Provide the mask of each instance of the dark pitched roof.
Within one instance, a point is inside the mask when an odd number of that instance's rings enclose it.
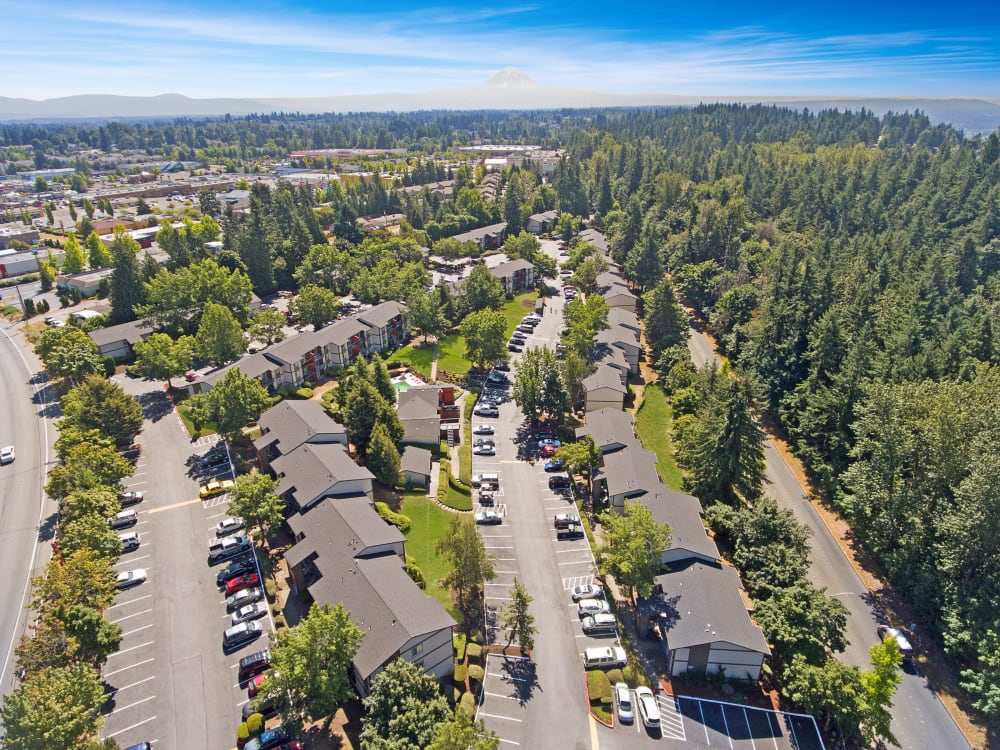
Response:
[[[641,603],[641,610],[665,612],[667,616],[666,644],[669,651],[719,642],[729,643],[758,653],[771,654],[761,629],[751,620],[741,593],[742,585],[735,570],[727,566],[717,566],[698,561],[690,561],[655,579],[663,592]]]
[[[586,424],[576,429],[577,439],[589,434],[597,447],[603,449],[608,446],[616,444],[626,445],[635,443],[637,439],[634,433],[634,422],[631,414],[618,409],[607,407],[586,413]]]
[[[581,231],[578,236],[585,241],[596,246],[602,253],[607,254],[609,249],[605,235],[596,229],[589,228]]]
[[[397,411],[401,420],[414,419],[426,419],[438,416],[439,410],[440,388],[431,386],[413,386],[408,389],[399,393],[397,397]]]
[[[714,541],[709,537],[702,521],[700,501],[695,497],[681,493],[661,485],[641,496],[638,500],[649,509],[652,516],[658,523],[668,523],[672,529],[671,541],[667,550],[684,550],[714,560],[719,560],[719,551]]]
[[[306,353],[315,349],[320,348],[326,339],[320,336],[321,332],[311,331],[296,333],[282,341],[273,345],[262,354],[277,364],[292,363],[299,362]]]
[[[357,465],[349,456],[343,445],[336,443],[330,444],[304,444],[287,454],[280,456],[272,461],[272,467],[281,478],[276,493],[282,495],[291,490],[300,506],[304,506],[343,481],[375,479],[368,469]]]
[[[589,392],[601,388],[609,388],[621,393],[627,393],[626,386],[622,384],[621,380],[620,371],[609,365],[602,364],[598,366],[595,372],[583,380],[582,384],[585,390]]]
[[[248,378],[256,378],[267,372],[272,372],[280,369],[280,365],[270,361],[263,353],[259,352],[248,356],[245,356],[238,360],[205,376],[201,381],[211,385],[221,380],[230,369],[237,368]]]
[[[609,495],[613,496],[626,494],[630,497],[637,497],[643,494],[665,490],[656,470],[656,455],[637,444],[632,444],[624,449],[604,456],[604,467],[601,474],[605,480]]]
[[[330,434],[347,437],[346,428],[329,416],[321,404],[312,400],[300,400],[286,399],[264,412],[258,420],[263,434],[253,443],[259,450],[276,442],[281,453],[288,453],[304,443],[308,442],[318,434]]]
[[[401,456],[401,471],[428,476],[430,476],[432,463],[432,454],[430,450],[413,446],[405,446],[402,451]]]
[[[495,224],[461,233],[453,236],[454,239],[461,241],[473,241],[477,242],[486,236],[497,235],[501,234],[507,228],[507,222]]]
[[[509,277],[520,271],[534,268],[532,263],[524,259],[516,259],[501,263],[489,269],[492,274],[498,278],[504,278]]]
[[[335,344],[335,345],[347,345],[352,337],[365,334],[369,331],[370,326],[366,324],[357,316],[350,316],[325,327],[316,333],[323,345]]]
[[[98,346],[102,346],[121,341],[126,341],[131,345],[153,333],[153,329],[142,324],[141,319],[96,330],[88,331],[88,335]]]
[[[405,306],[396,301],[387,301],[376,305],[366,312],[359,315],[358,319],[370,326],[376,328],[382,328],[406,310]]]
[[[611,326],[621,326],[632,330],[638,334],[641,329],[641,325],[638,316],[633,312],[619,308],[610,308],[608,314],[608,321]]]
[[[371,500],[365,494],[341,498],[328,498],[303,512],[290,515],[288,522],[296,539],[303,534],[304,539],[293,546],[286,555],[289,566],[293,566],[315,553],[318,559],[338,560],[342,558],[351,559],[369,554],[376,548],[405,542],[405,537],[398,528],[386,522],[375,511]]]
[[[598,332],[594,337],[594,342],[608,344],[620,348],[626,348],[635,349],[639,348],[638,334],[632,329],[616,324],[608,328]]]

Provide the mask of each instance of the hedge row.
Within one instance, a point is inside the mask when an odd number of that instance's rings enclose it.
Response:
[[[410,530],[411,524],[411,519],[404,514],[394,512],[385,502],[376,502],[375,507],[378,514],[389,523],[397,527],[402,533],[406,534]]]

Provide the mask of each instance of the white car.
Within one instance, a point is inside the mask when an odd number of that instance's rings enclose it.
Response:
[[[231,621],[233,625],[257,619],[263,617],[267,614],[267,605],[262,602],[257,602],[242,607],[232,613],[231,617]]]
[[[622,723],[631,724],[634,720],[634,714],[631,697],[631,692],[627,684],[620,682],[613,686],[614,701],[617,706],[618,719]]]
[[[475,513],[475,520],[476,524],[485,525],[497,525],[502,524],[502,516],[499,512],[490,510],[483,510]]]
[[[574,602],[577,602],[583,599],[589,599],[604,598],[604,590],[602,586],[595,584],[587,584],[574,587],[571,591],[571,595]]]
[[[229,535],[236,531],[243,529],[245,524],[243,520],[237,517],[226,517],[216,525],[215,532],[217,537],[221,537]]]
[[[658,729],[660,726],[660,714],[655,696],[649,688],[644,686],[640,686],[635,689],[635,695],[638,706],[639,713],[646,728],[651,729]]]
[[[588,615],[592,615],[606,613],[610,612],[610,606],[606,600],[594,598],[579,599],[578,606],[578,613],[581,618]]]
[[[492,425],[484,424],[480,424],[473,429],[473,434],[478,435],[493,435],[495,431],[494,427]]]
[[[473,452],[474,455],[489,456],[495,456],[496,454],[495,446],[488,444],[482,444],[474,447]]]
[[[141,584],[147,579],[147,574],[145,569],[136,569],[134,570],[126,571],[118,574],[117,579],[117,588],[124,589]]]
[[[0,465],[11,463],[15,460],[15,450],[14,446],[7,446],[0,449]]]

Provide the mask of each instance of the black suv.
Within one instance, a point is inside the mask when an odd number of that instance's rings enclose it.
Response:
[[[549,489],[561,489],[570,487],[570,478],[567,476],[558,475],[556,476],[549,477],[548,483]]]

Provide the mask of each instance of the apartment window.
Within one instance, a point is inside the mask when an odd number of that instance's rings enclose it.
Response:
[[[422,643],[418,644],[411,649],[411,657],[416,657],[420,656],[423,652],[424,648]]]

